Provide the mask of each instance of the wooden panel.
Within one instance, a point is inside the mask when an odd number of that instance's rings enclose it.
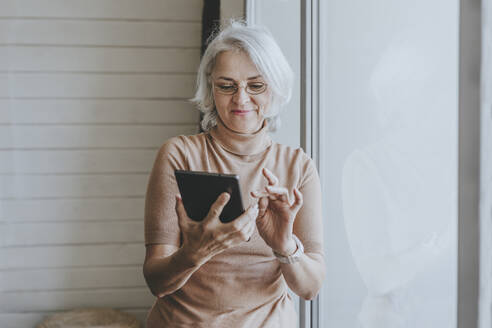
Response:
[[[6,149],[10,149],[14,148],[19,149],[35,149],[46,148],[50,149],[63,148],[106,148],[111,147],[115,148],[148,147],[156,148],[161,146],[167,139],[180,134],[186,135],[196,133],[199,126],[191,125],[149,126],[113,126],[109,125],[105,126],[68,126],[48,125],[46,126],[0,126],[0,148]]]
[[[100,222],[63,222],[23,223],[0,223],[0,235],[3,236],[3,245],[8,247],[17,246],[56,245],[87,244],[133,242],[140,242],[144,243],[144,224],[143,220],[137,221],[123,221]],[[41,231],[49,231],[49,233],[38,233]]]
[[[130,267],[110,267],[88,268],[65,268],[0,271],[0,280],[3,284],[3,291],[26,291],[35,290],[39,291],[50,290],[75,289],[91,288],[138,287],[146,287],[141,266],[132,266]]]
[[[0,313],[0,327],[5,328],[19,328],[34,327],[38,324],[42,322],[51,312],[32,313],[17,313]],[[131,310],[125,309],[123,312],[129,313],[135,316],[140,322],[143,328],[144,326],[145,320],[148,313],[148,309],[139,309]]]
[[[148,178],[148,174],[114,174],[110,175],[106,174],[104,175],[20,175],[12,176],[8,175],[0,176],[0,183],[3,187],[0,190],[0,198],[35,198],[58,197],[81,197],[132,196],[132,197],[145,195]]]
[[[134,149],[122,150],[113,149],[115,150],[50,150],[32,151],[12,150],[0,151],[0,174],[4,174],[49,173],[122,173],[126,172],[141,173],[149,173],[157,154],[157,150]]]
[[[42,2],[38,0],[0,0],[0,12],[2,17],[22,16],[20,17],[72,18],[143,19],[201,20],[202,0],[82,0],[43,0]]]
[[[126,98],[189,98],[193,97],[195,78],[194,74],[180,75],[165,74],[157,75],[133,74],[129,75],[111,74],[45,74],[22,74],[18,73],[10,76],[0,73],[0,85],[7,85],[7,78],[10,89],[0,91],[0,98],[16,97],[25,98]]]
[[[69,221],[84,220],[104,220],[102,219],[114,220],[143,219],[144,213],[144,197],[137,198],[103,198],[81,199],[51,199],[29,200],[22,199],[12,200],[0,200],[0,220],[8,222],[14,222],[28,221],[33,222],[51,220]]]
[[[49,47],[13,46],[11,47],[0,47],[0,71],[80,71],[103,72],[196,72],[200,57],[199,49],[158,49],[136,48],[91,48],[69,47]]]
[[[42,268],[65,267],[107,266],[122,265],[142,265],[145,255],[145,247],[142,242],[137,244],[94,245],[62,246],[40,246],[28,247],[6,248],[0,248],[0,257],[2,260],[0,263],[0,269]]]
[[[192,103],[185,101],[161,100],[132,100],[110,99],[101,100],[81,99],[58,99],[54,100],[46,99],[19,99],[15,100],[0,99],[0,123],[17,124],[76,123],[92,123],[96,124],[111,123],[139,124],[144,123],[162,123],[171,124],[194,123],[199,124],[199,113]]]
[[[68,310],[76,308],[98,307],[119,309],[120,308],[125,308],[149,306],[153,303],[155,298],[147,288],[108,289],[91,290],[61,291],[18,292],[3,292],[3,296],[0,300],[0,312],[4,312],[15,311],[21,309],[26,312],[45,311],[53,311]]]
[[[34,327],[48,314],[61,310],[82,307],[107,307],[123,309],[137,316],[143,322],[154,299],[146,286],[142,272],[145,249],[143,235],[144,197],[148,176],[159,146],[173,135],[197,133],[198,113],[192,104],[185,101],[193,96],[195,78],[199,57],[202,0],[0,0],[0,296],[0,328]]]
[[[156,22],[134,21],[103,21],[53,20],[42,20],[13,19],[9,20],[0,20],[0,30],[5,32],[0,34],[0,44],[33,45],[63,45],[136,47],[140,46],[155,47],[199,47],[201,40],[201,26],[199,22],[194,23],[186,22]]]

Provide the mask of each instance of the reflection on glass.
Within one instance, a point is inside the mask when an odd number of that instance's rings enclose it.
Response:
[[[322,90],[326,91],[322,96],[321,107],[323,111],[322,172],[326,202],[324,209],[328,280],[321,295],[322,327],[399,328],[429,327],[454,328],[456,324],[457,144],[457,47],[457,17],[452,16],[456,11],[452,4],[441,1],[428,5],[422,0],[410,3],[395,0],[390,7],[387,1],[378,0],[367,4],[360,2],[331,0],[325,3],[326,27],[322,29]],[[429,18],[433,11],[448,15],[437,25]],[[418,17],[420,25],[410,29],[408,23]]]
[[[446,108],[440,108],[434,103],[419,104],[419,95],[424,95],[432,70],[425,59],[419,60],[419,56],[411,46],[403,44],[392,44],[386,51],[372,73],[372,88],[378,101],[376,114],[387,127],[387,132],[376,141],[361,149],[355,149],[348,157],[343,167],[342,190],[343,212],[348,240],[355,263],[368,291],[358,317],[362,328],[388,328],[407,327],[411,303],[417,295],[415,290],[405,290],[410,282],[449,247],[454,235],[456,193],[451,178],[450,154],[441,148],[453,134],[453,130],[440,130],[436,133],[434,122],[446,114]]]

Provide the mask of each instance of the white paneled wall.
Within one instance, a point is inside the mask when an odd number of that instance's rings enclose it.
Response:
[[[134,314],[143,321],[154,298],[146,287],[142,273],[144,255],[143,224],[144,200],[148,176],[159,146],[172,135],[197,133],[198,113],[187,100],[193,95],[195,74],[199,61],[202,0],[0,0],[0,328],[31,328],[52,312],[84,307],[112,307]]]

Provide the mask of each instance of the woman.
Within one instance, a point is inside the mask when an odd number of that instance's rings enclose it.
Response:
[[[312,160],[301,150],[274,143],[267,133],[279,124],[278,111],[291,97],[292,72],[282,53],[270,34],[258,27],[247,27],[237,22],[222,30],[209,45],[201,61],[197,79],[198,87],[194,100],[204,114],[202,128],[206,132],[191,136],[181,136],[170,139],[160,148],[149,181],[146,200],[145,223],[146,256],[144,266],[144,275],[150,289],[157,299],[147,319],[147,327],[295,327],[297,321],[292,299],[287,292],[287,286],[294,292],[305,299],[311,299],[317,295],[324,278],[324,260],[322,250],[322,230],[319,177]],[[202,222],[195,222],[188,218],[180,197],[174,175],[175,169],[239,174],[243,202],[250,205],[243,215],[229,223],[221,223],[218,216],[230,197],[226,192],[219,196]]]

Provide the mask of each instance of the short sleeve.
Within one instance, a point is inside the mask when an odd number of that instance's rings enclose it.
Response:
[[[294,225],[294,233],[299,237],[303,244],[306,253],[314,253],[323,254],[323,231],[322,220],[321,197],[321,189],[319,176],[315,165],[312,159],[304,153],[299,165],[300,175],[300,179],[298,187],[303,196],[303,205],[297,215]]]
[[[175,137],[170,139],[161,146],[156,157],[148,182],[145,203],[145,244],[164,244],[180,246],[180,232],[178,224],[177,215],[175,211],[175,195],[179,193],[174,173],[176,169],[186,170],[186,152],[183,140],[179,137]]]

